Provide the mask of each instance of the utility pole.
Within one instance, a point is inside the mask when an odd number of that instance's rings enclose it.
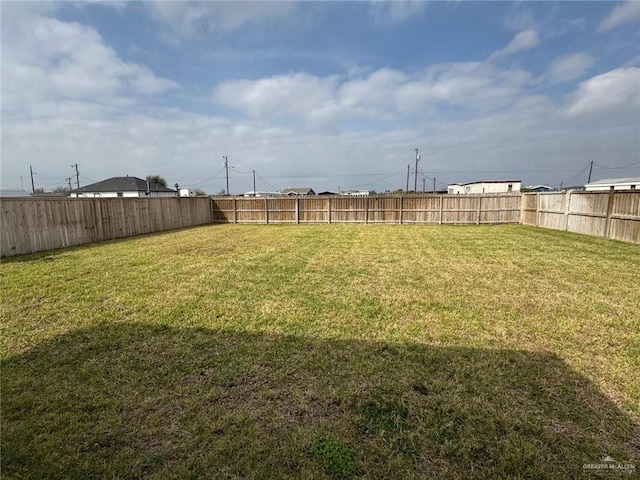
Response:
[[[253,195],[255,198],[256,194],[256,185],[255,174],[255,170],[253,170]]]
[[[78,165],[77,163],[70,166],[73,168],[75,168],[76,176],[77,186],[78,190],[80,188],[79,183],[79,174]]]
[[[224,165],[226,172],[226,194],[229,195],[229,185],[228,166],[228,158],[227,156],[223,156],[223,158],[225,161]]]
[[[432,190],[435,195],[436,191],[436,179],[434,176],[433,181],[433,188]]]
[[[587,183],[590,183],[591,181],[591,179],[593,164],[595,162],[591,161],[590,164],[590,168],[589,172],[588,181]]]
[[[422,191],[424,194],[426,190],[425,187],[426,179],[427,178],[423,177],[422,187]]]
[[[416,152],[415,167],[414,187],[414,192],[418,193],[417,192],[417,187],[418,167],[418,162],[420,158],[419,151],[418,153],[418,148],[416,148],[415,151]]]
[[[71,181],[71,177],[66,178],[67,181],[69,186],[69,189],[71,192],[72,188]]]
[[[407,175],[406,188],[405,192],[408,192],[409,190],[409,186],[410,168],[410,163],[407,168]]]
[[[35,189],[33,176],[34,174],[31,164],[30,166],[30,172],[32,188],[32,193],[36,194],[35,193]]]

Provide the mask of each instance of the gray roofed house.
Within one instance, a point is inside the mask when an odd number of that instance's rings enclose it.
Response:
[[[292,196],[299,195],[308,196],[312,196],[316,195],[316,194],[312,188],[286,188],[281,191],[282,194]]]
[[[177,191],[137,177],[124,176],[126,177],[114,177],[70,191],[70,197],[83,198],[106,198],[127,197],[131,198],[136,197],[176,197]]]

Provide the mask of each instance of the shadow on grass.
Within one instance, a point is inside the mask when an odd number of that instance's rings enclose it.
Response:
[[[638,427],[583,377],[573,372],[558,356],[520,351],[503,351],[296,337],[200,329],[180,329],[121,323],[74,331],[2,363],[2,450],[4,478],[524,478],[596,478],[583,470],[583,464],[600,463],[607,454],[618,462],[638,465],[640,447]]]

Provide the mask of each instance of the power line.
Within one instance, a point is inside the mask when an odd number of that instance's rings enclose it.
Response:
[[[613,167],[609,167],[600,165],[596,163],[594,163],[594,165],[600,168],[605,169],[622,169],[631,167],[636,165],[640,165],[640,161],[636,161],[628,165]]]
[[[358,188],[360,187],[374,185],[380,182],[388,179],[394,176],[405,173],[404,172],[404,166],[403,168],[398,171],[397,171],[382,178],[358,185],[357,185],[352,188]]]
[[[277,191],[278,189],[269,183],[264,180],[261,176],[256,173],[256,177],[260,180],[267,189],[269,189],[273,191]]]
[[[184,185],[186,187],[193,187],[201,185],[205,183],[218,177],[218,175],[222,173],[225,169],[225,167],[224,167],[212,176],[204,180],[197,183]]]

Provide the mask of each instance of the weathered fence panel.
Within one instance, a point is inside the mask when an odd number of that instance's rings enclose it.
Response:
[[[298,202],[299,208],[299,223],[328,223],[330,220],[330,197],[313,197],[309,198],[301,197]]]
[[[640,191],[612,191],[596,192],[574,191],[530,194],[524,194],[522,200],[522,224],[610,238],[629,242],[640,243]]]
[[[107,198],[86,199],[68,198],[3,198],[0,208],[1,214],[1,256],[7,256],[35,252],[125,237],[204,224],[212,222],[212,212],[209,198]]]
[[[346,196],[283,198],[261,197],[249,198],[212,198],[212,217],[214,223],[383,223],[410,224],[469,224],[492,223],[519,223],[521,212],[521,195],[470,196],[462,195],[387,196],[353,197]]]

